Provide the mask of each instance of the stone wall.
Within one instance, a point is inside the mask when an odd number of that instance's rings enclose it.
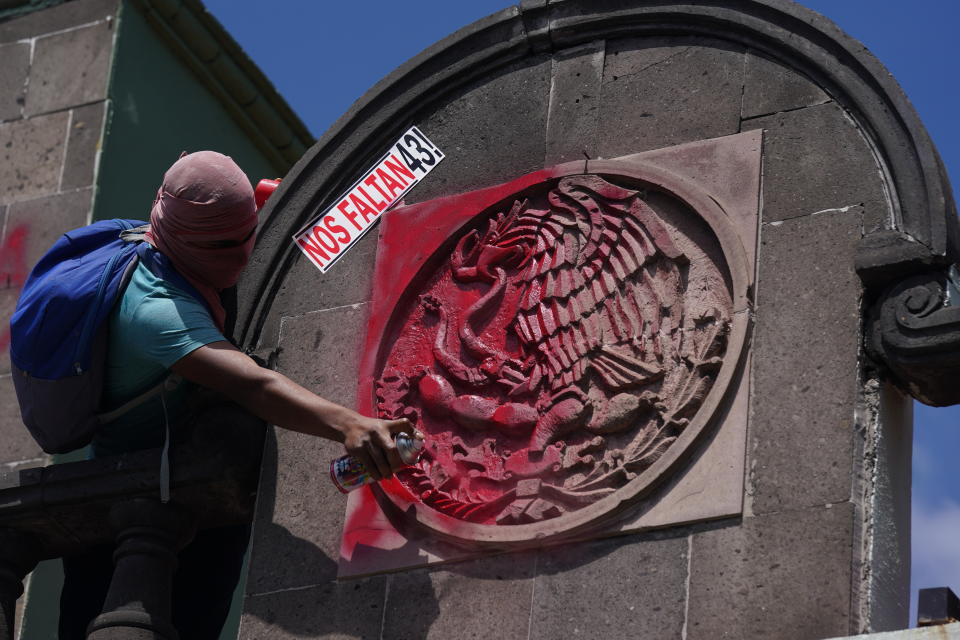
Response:
[[[0,218],[2,225],[0,247],[0,316],[4,328],[15,306],[19,290],[34,263],[62,232],[89,222],[92,208],[97,164],[102,136],[118,4],[117,0],[80,0],[0,23],[0,59],[4,60],[0,74]],[[8,357],[9,335],[5,329],[0,341],[0,390],[3,414],[0,420],[0,463],[8,467],[25,463],[36,464],[43,455],[21,424],[10,377]]]
[[[482,557],[468,562],[337,581],[337,565],[345,502],[328,481],[327,463],[342,452],[338,445],[279,430],[267,440],[241,638],[601,637],[622,638],[819,638],[906,626],[908,559],[893,557],[877,563],[873,554],[906,547],[908,514],[903,474],[910,452],[889,442],[910,442],[905,398],[874,381],[861,354],[861,311],[864,291],[853,262],[864,235],[896,226],[883,162],[850,104],[782,59],[733,37],[675,34],[611,35],[565,47],[563,20],[577,15],[579,3],[561,1],[555,29],[507,10],[457,35],[509,44],[524,38],[530,47],[517,61],[489,67],[452,91],[425,96],[421,106],[372,107],[380,97],[397,99],[406,72],[417,96],[435,79],[431,50],[362,100],[293,170],[273,205],[256,266],[244,284],[248,310],[247,340],[264,352],[274,352],[279,370],[321,395],[353,406],[377,240],[371,232],[331,271],[323,275],[288,246],[290,235],[324,202],[330,203],[383,149],[349,152],[367,138],[392,143],[388,119],[409,117],[448,157],[407,199],[408,204],[488,186],[567,160],[612,157],[758,129],[764,132],[760,238],[757,253],[751,387],[742,517],[554,547]],[[874,528],[875,509],[893,525]],[[552,45],[537,38],[551,32]]]
[[[32,266],[61,233],[89,222],[93,206],[97,167],[104,130],[108,84],[114,45],[118,0],[80,0],[0,23],[0,144],[0,328],[0,439],[0,466],[5,471],[43,464],[46,458],[22,424],[10,374],[8,322],[22,286]]]

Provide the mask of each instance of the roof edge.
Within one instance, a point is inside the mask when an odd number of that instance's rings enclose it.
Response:
[[[219,100],[261,151],[265,154],[281,176],[316,142],[306,126],[263,73],[217,20],[206,9],[200,0],[132,0],[133,4],[142,11],[150,24],[178,56],[192,69],[199,79]]]

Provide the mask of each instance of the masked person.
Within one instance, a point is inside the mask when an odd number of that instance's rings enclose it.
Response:
[[[139,264],[110,317],[103,406],[119,406],[155,386],[172,373],[189,382],[140,405],[100,428],[93,439],[94,457],[162,446],[165,432],[164,414],[170,425],[182,424],[190,412],[190,394],[199,386],[222,395],[270,424],[343,443],[379,480],[403,466],[392,436],[414,430],[407,420],[388,421],[370,418],[314,394],[277,372],[262,368],[224,338],[225,313],[219,291],[235,285],[253,250],[258,218],[253,191],[245,174],[229,157],[208,150],[182,156],[166,173],[151,211],[146,241],[163,254],[194,289],[194,294],[155,276],[145,265]],[[181,553],[173,590],[173,623],[183,638],[217,638],[228,611],[233,589],[239,574],[250,528],[242,526],[201,531]],[[111,548],[103,548],[82,556],[64,559],[65,582],[61,597],[60,639],[83,638],[87,624],[100,613],[112,574]]]

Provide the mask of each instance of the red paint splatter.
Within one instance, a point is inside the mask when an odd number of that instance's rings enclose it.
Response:
[[[0,249],[0,290],[19,290],[25,282],[29,274],[29,270],[26,261],[26,246],[29,229],[27,225],[19,225],[8,233]],[[8,350],[11,337],[10,333],[9,322],[5,322],[3,329],[0,333],[0,351]]]
[[[26,264],[25,255],[27,237],[29,233],[28,225],[19,225],[9,233],[0,249],[0,288],[20,288],[27,278],[29,271]]]
[[[383,336],[392,329],[387,326],[395,308],[418,304],[407,287],[410,282],[423,283],[436,273],[436,265],[430,264],[430,258],[453,238],[460,237],[467,226],[475,223],[475,214],[503,201],[509,210],[508,199],[523,189],[566,174],[566,169],[555,168],[524,176],[510,183],[407,207],[387,213],[382,221],[375,277],[377,284],[368,324],[358,393],[359,409],[369,414],[375,413],[374,383],[390,352],[402,351],[405,363],[433,363],[432,339],[404,339],[401,335]],[[476,412],[480,421],[497,425],[502,445],[519,453],[528,447],[535,412],[532,407],[514,406],[507,399],[487,406],[468,394],[456,398],[459,419]],[[421,425],[428,436],[428,457],[438,462],[443,458],[445,468],[452,472],[451,485],[470,484],[478,500],[495,500],[502,491],[496,487],[484,485],[484,480],[470,479],[470,460],[444,438],[442,425]],[[518,345],[504,338],[513,313],[501,312],[486,322],[479,338],[489,345],[494,345],[503,357],[512,358],[519,354]],[[490,289],[490,283],[478,282],[443,286],[441,304],[448,309],[468,309]],[[399,503],[424,501],[407,475],[400,473],[404,483],[392,482],[381,487]],[[525,477],[538,475],[544,466],[539,455],[533,460],[525,455],[514,458],[509,472]],[[480,456],[488,468],[503,460],[500,451],[483,451],[479,441],[473,455]],[[519,291],[508,285],[503,292],[502,309],[516,309]],[[489,513],[476,513],[472,521],[491,523],[496,510]],[[523,256],[495,255],[490,258],[519,261]],[[481,260],[477,272],[488,277],[489,266]],[[430,335],[435,332],[436,318],[423,316],[431,324]],[[551,467],[554,463],[555,451],[545,451]],[[460,528],[460,523],[451,521],[448,528]],[[431,419],[443,421],[439,411]],[[378,509],[370,518],[382,517]],[[345,530],[345,538],[357,522]],[[460,247],[470,252],[471,246]],[[404,345],[395,344],[400,338]],[[432,379],[423,378],[428,385]]]
[[[355,491],[348,500],[348,508],[341,543],[340,555],[342,560],[351,562],[358,547],[365,547],[387,549],[400,547],[406,543],[406,539],[400,535],[382,512],[373,493],[371,486],[367,485]]]

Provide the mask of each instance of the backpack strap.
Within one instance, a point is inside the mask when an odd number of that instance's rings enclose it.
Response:
[[[98,414],[98,418],[101,424],[106,424],[124,415],[135,408],[165,391],[169,392],[175,390],[182,383],[182,378],[175,374],[170,374],[156,385],[114,409],[110,411]]]

